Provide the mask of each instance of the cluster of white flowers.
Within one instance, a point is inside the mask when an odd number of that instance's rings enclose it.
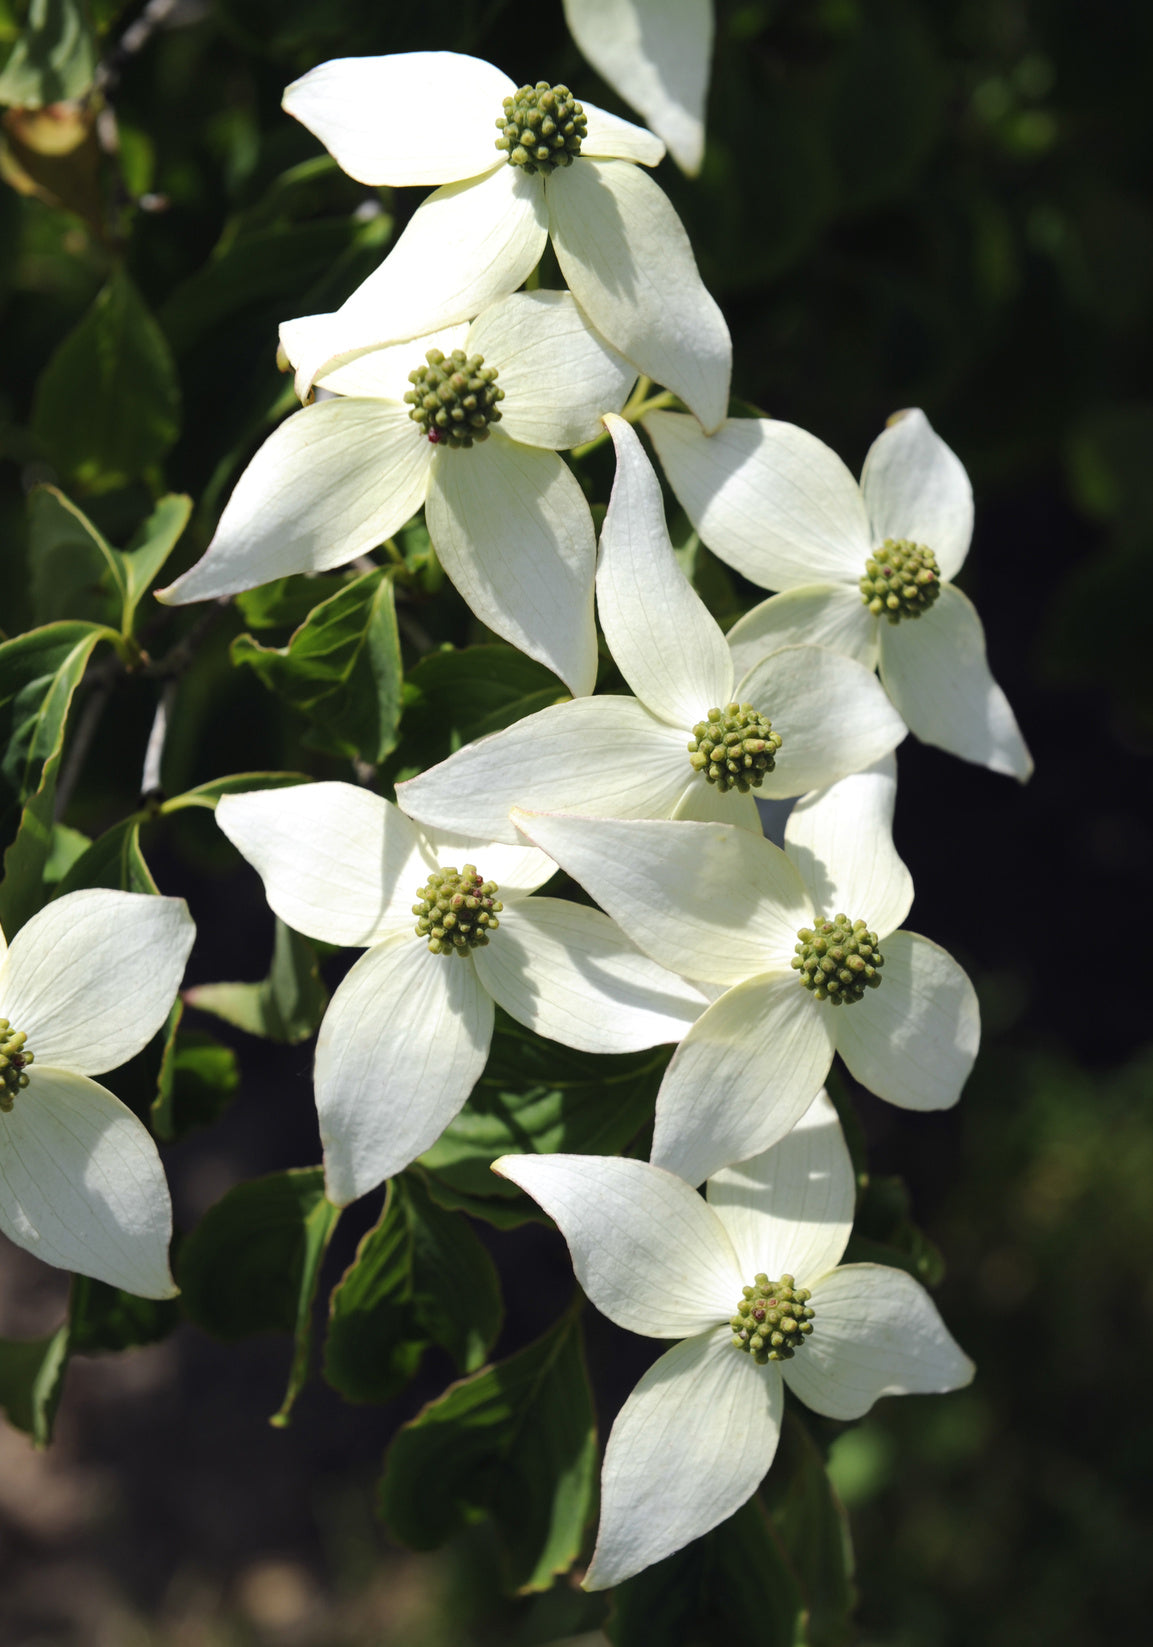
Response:
[[[434,52],[324,63],[288,89],[284,105],[364,184],[436,184],[382,265],[336,313],[290,321],[281,334],[305,406],[270,437],[239,481],[204,558],[164,593],[174,603],[230,594],[279,576],[339,566],[378,545],[423,506],[433,547],[465,601],[491,630],[554,670],[574,696],[466,748],[398,789],[397,805],[347,783],[225,796],[218,823],[263,879],[271,908],[302,934],[365,951],[335,993],[320,1031],[314,1075],[329,1198],[345,1205],[428,1150],[468,1098],[488,1058],[495,1002],[534,1032],[598,1054],[676,1044],[658,1097],[651,1162],[568,1155],[503,1157],[494,1168],[538,1200],[566,1236],[581,1285],[612,1320],[647,1336],[678,1339],[627,1400],[606,1448],[600,1535],[587,1586],[613,1585],[703,1534],[747,1500],[774,1458],[785,1385],[820,1414],[856,1418],[884,1393],[956,1389],[973,1371],[921,1287],[905,1273],[869,1264],[838,1267],[853,1221],[854,1179],[833,1106],[822,1089],[836,1051],[860,1083],[897,1106],[926,1110],[955,1104],[976,1055],[980,1028],[973,987],[949,954],[903,926],[914,890],[892,841],[897,746],[907,732],[1021,779],[1030,762],[1008,705],[988,671],[979,619],[951,581],[969,548],[973,502],[965,471],[919,410],[897,414],[871,448],[859,486],[827,446],[783,421],[728,417],[730,339],[671,204],[644,170],[664,155],[661,140],[544,82],[518,88],[496,68],[467,56]],[[56,1260],[161,1295],[169,1281],[155,1257],[168,1202],[138,1125],[107,1096],[84,1113],[90,1180],[107,1150],[137,1150],[140,1205],[82,1232],[36,1224]],[[0,1005],[37,1048],[36,1080],[67,1105],[83,1076],[133,1052],[161,1021],[178,980],[142,959],[134,1031],[105,1047],[91,1000],[83,1034],[55,1035],[51,989],[33,1007],[20,971],[63,902],[22,932],[0,974]],[[660,485],[633,425],[640,421],[699,536],[718,556],[775,594],[724,635],[682,573],[667,535]],[[46,1143],[45,1110],[19,1099],[5,1119],[22,1144],[0,1161],[0,1223],[20,1240],[37,1218],[11,1164]],[[617,471],[598,549],[588,500],[560,453],[609,430]],[[684,166],[698,164],[701,83],[655,107]],[[77,1262],[76,1245],[132,1228],[124,1262]],[[597,617],[606,647],[634,696],[596,695]],[[794,800],[781,850],[763,836],[757,797]],[[592,4],[565,7],[579,36],[625,51]],[[550,237],[568,291],[524,290]],[[600,908],[537,894],[560,865]],[[133,921],[183,921],[171,900],[132,900]],[[706,42],[708,4],[673,7]],[[665,389],[658,406],[629,394],[637,374]],[[79,923],[68,940],[90,962],[96,951]],[[105,894],[87,894],[84,920],[103,919]],[[638,30],[653,7],[622,8]]]

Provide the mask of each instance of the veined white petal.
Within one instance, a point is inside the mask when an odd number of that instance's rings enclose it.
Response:
[[[857,584],[872,546],[867,515],[858,484],[837,455],[814,436],[787,422],[765,418],[728,419],[708,438],[682,414],[652,412],[643,419],[672,487],[703,540],[715,553],[759,585],[778,590],[821,582]]]
[[[803,1287],[833,1267],[842,1256],[851,1230],[855,1200],[855,1184],[851,1160],[834,1106],[822,1090],[790,1133],[766,1152],[709,1177],[707,1199],[730,1235],[746,1285],[760,1272],[775,1281],[788,1273]]]
[[[465,860],[474,862],[484,879],[497,881],[503,902],[516,901],[528,896],[556,873],[556,865],[546,854],[530,846],[520,837],[510,845],[455,831],[421,828],[421,840],[440,868],[462,865]]]
[[[497,1002],[520,1023],[549,1039],[585,1052],[614,1053],[639,1050],[680,1039],[706,1006],[703,994],[635,949],[612,921],[598,910],[552,898],[534,897],[505,910],[490,945],[476,950],[473,957],[480,981]]]
[[[973,527],[973,498],[971,485],[962,463],[934,430],[922,410],[912,409],[895,415],[868,451],[860,483],[877,548],[885,539],[910,540],[934,551],[943,581],[955,577],[968,553]]]
[[[493,1005],[468,958],[431,954],[425,942],[414,934],[397,936],[365,953],[337,988],[319,1030],[315,1062],[315,1093],[324,1153],[326,1192],[333,1204],[345,1206],[406,1167],[433,1144],[462,1107],[483,1070],[492,1036]]]
[[[704,149],[704,113],[713,40],[713,12],[711,0],[565,0],[566,21],[579,49],[600,74],[661,135],[680,168],[692,176],[699,171]],[[594,126],[590,118],[589,139],[582,146],[583,153],[590,153]]]
[[[168,1266],[171,1208],[164,1172],[148,1130],[119,1100],[95,1082],[71,1071],[41,1066],[39,1060],[30,1072],[30,1086],[18,1094],[10,1114],[0,1114],[0,1229],[18,1245],[52,1265],[92,1277],[146,1298],[168,1298],[176,1292]]]
[[[517,90],[512,80],[486,61],[458,53],[429,51],[331,60],[318,66],[285,89],[282,106],[320,140],[348,175],[367,185],[439,184],[472,177],[506,162],[504,154],[495,147],[496,120],[501,116],[503,99]]]
[[[484,310],[471,327],[466,351],[483,355],[486,364],[498,368],[498,386],[506,394],[501,406],[501,432],[511,440],[555,450],[567,449],[599,435],[602,415],[620,410],[636,377],[636,370],[595,331],[571,295],[565,291],[517,292]]]
[[[587,121],[587,133],[581,145],[581,157],[588,159],[620,159],[655,167],[665,155],[665,145],[658,136],[647,130],[582,100],[582,105]]]
[[[410,907],[429,870],[429,858],[421,851],[415,827],[398,809],[366,789],[340,782],[319,782],[278,790],[255,791],[222,797],[215,812],[218,825],[261,877],[270,906],[288,925],[307,936],[342,945],[366,945],[415,926]]]
[[[157,595],[168,604],[180,604],[240,592],[289,574],[337,567],[377,546],[411,517],[424,500],[433,451],[408,417],[408,408],[381,401],[341,397],[303,408],[278,427],[262,446],[237,483],[212,540],[200,561]]]
[[[729,824],[761,836],[764,832],[755,797],[756,791],[751,790],[743,794],[734,788],[722,793],[717,785],[710,783],[700,774],[693,774],[671,814],[672,818],[698,822],[716,822]]]
[[[738,680],[770,653],[794,645],[818,645],[850,657],[872,672],[876,667],[878,655],[877,621],[864,605],[857,589],[843,584],[822,583],[790,589],[754,607],[739,620],[727,634]]]
[[[0,969],[0,1008],[16,1030],[26,1033],[37,1073],[42,1064],[85,1076],[114,1069],[143,1049],[164,1022],[176,996],[196,931],[183,900],[99,889],[73,892],[44,907],[16,934]]]
[[[923,1110],[946,1108],[957,1102],[979,1048],[980,1020],[976,994],[965,972],[945,950],[918,934],[901,931],[888,935],[881,944],[884,963],[881,986],[834,1013],[837,1050],[856,1079],[879,1096],[904,1108]]]
[[[525,174],[523,168],[502,165],[483,177],[448,184],[432,193],[420,206],[386,259],[334,313],[295,320],[281,327],[281,340],[288,356],[296,362],[296,391],[303,400],[316,380],[354,355],[436,331],[479,314],[486,306],[520,286],[535,267],[547,242],[548,222],[542,178]]]
[[[823,646],[788,646],[768,656],[739,682],[734,695],[738,701],[751,703],[770,718],[773,730],[784,739],[773,771],[765,775],[759,792],[766,798],[784,798],[831,785],[840,778],[864,768],[893,750],[906,734],[906,726],[872,672],[853,660]]]
[[[982,624],[970,601],[957,587],[945,584],[932,608],[919,619],[880,625],[880,672],[887,691],[916,737],[990,769],[1027,782],[1034,765],[1006,697],[989,672]]]
[[[775,1366],[758,1367],[750,1355],[733,1349],[731,1329],[727,1326],[687,1339],[667,1351],[640,1381],[617,1417],[607,1445],[601,1481],[601,1516],[596,1549],[583,1585],[589,1591],[608,1588],[666,1557],[727,1519],[753,1494],[771,1464],[778,1442],[783,1403],[782,1381]]]
[[[438,349],[446,355],[464,346],[469,332],[468,323],[462,322],[433,333],[361,355],[333,369],[317,381],[317,386],[339,395],[382,399],[403,404],[405,394],[412,386],[409,380],[410,373],[426,364],[427,351]],[[299,352],[298,334],[292,330],[298,323],[289,321],[282,328],[282,335],[290,336]],[[293,366],[297,362],[290,356]]]
[[[568,1245],[579,1284],[598,1309],[618,1325],[647,1337],[672,1338],[709,1331],[733,1314],[744,1283],[723,1225],[698,1194],[680,1179],[645,1162],[621,1158],[564,1154],[544,1155],[505,1155],[493,1163],[493,1171],[524,1188],[556,1223]]]
[[[454,820],[474,833],[513,844],[523,840],[508,815],[511,807],[612,816],[669,817],[692,774],[685,733],[655,718],[638,700],[606,694],[553,705],[463,748],[419,776],[397,786],[398,804],[421,823],[445,828]]]
[[[949,1333],[926,1290],[907,1272],[870,1264],[842,1266],[811,1284],[814,1330],[800,1351],[782,1366],[783,1378],[793,1392],[813,1410],[833,1419],[850,1420],[863,1416],[882,1395],[913,1393],[944,1393],[968,1385],[975,1367]]]
[[[672,1059],[657,1097],[655,1128],[651,1160],[695,1185],[733,1162],[746,1160],[768,1148],[792,1129],[808,1109],[827,1076],[835,1048],[828,1013],[802,988],[794,971],[777,971],[734,986],[713,1002],[685,1035]]]
[[[713,708],[729,702],[733,683],[732,663],[725,637],[677,563],[666,528],[660,485],[635,432],[623,419],[611,415],[604,420],[615,444],[617,468],[601,536],[596,582],[598,611],[608,647],[630,687],[654,714],[680,728],[691,728]]]
[[[807,901],[799,879],[782,851],[745,830],[720,824],[591,818],[570,814],[527,813],[518,809],[512,814],[519,829],[584,886],[634,943],[660,963],[691,979],[730,984],[789,964]]]
[[[914,895],[911,875],[896,851],[891,835],[896,793],[896,763],[892,754],[881,757],[869,768],[803,797],[792,811],[785,829],[785,850],[811,895],[814,916],[846,915],[851,921],[862,920],[880,936],[882,952],[888,957],[884,939],[905,921]]]
[[[425,511],[430,536],[446,571],[473,612],[498,635],[555,671],[577,697],[593,691],[597,660],[593,607],[595,538],[591,514],[579,483],[555,453],[517,444],[495,431],[486,442],[468,450],[439,452]]]
[[[731,368],[731,343],[723,315],[701,280],[686,232],[670,202],[650,176],[626,160],[587,160],[554,174],[546,188],[551,232],[560,267],[573,294],[598,330],[641,372],[675,392],[709,431],[720,425],[727,409]]]

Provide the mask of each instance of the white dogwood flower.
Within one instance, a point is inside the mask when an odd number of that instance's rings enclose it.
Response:
[[[474,57],[450,52],[420,52],[338,60],[319,65],[286,90],[283,107],[316,135],[347,173],[368,185],[443,184],[422,204],[384,262],[334,314],[306,317],[282,327],[282,343],[296,366],[300,396],[337,360],[473,317],[524,282],[536,266],[550,235],[565,282],[601,334],[641,372],[675,392],[708,429],[718,427],[727,409],[732,348],[724,319],[700,278],[686,232],[665,194],[640,168],[660,162],[664,146],[653,134],[572,97],[567,88],[540,83],[519,88],[497,68]]]
[[[691,176],[699,172],[704,150],[704,117],[714,30],[712,0],[563,0],[568,28],[583,55],[663,140],[679,166]]]
[[[366,950],[337,988],[320,1027],[314,1065],[327,1197],[336,1205],[348,1204],[398,1172],[433,1144],[464,1104],[487,1061],[496,1003],[527,1028],[580,1050],[601,1053],[635,1050],[679,1039],[704,1006],[704,997],[637,951],[605,916],[585,906],[531,895],[556,869],[542,852],[418,829],[396,807],[366,790],[336,781],[225,796],[215,812],[222,830],[262,877],[269,905],[288,925],[314,939]]]
[[[855,1205],[853,1172],[833,1106],[821,1092],[791,1134],[760,1156],[709,1177],[706,1200],[677,1176],[645,1162],[607,1157],[508,1155],[493,1170],[519,1185],[554,1219],[568,1243],[578,1281],[594,1304],[616,1324],[648,1337],[681,1340],[656,1361],[626,1401],[613,1426],[603,1459],[599,1537],[584,1588],[607,1589],[680,1549],[732,1515],[754,1493],[775,1457],[786,1388],[813,1410],[836,1421],[860,1418],[885,1394],[944,1393],[967,1385],[974,1371],[922,1286],[906,1272],[870,1263],[841,1265]]]
[[[682,573],[667,535],[659,483],[632,426],[611,414],[604,419],[616,445],[616,475],[601,538],[596,583],[602,633],[635,697],[603,695],[551,706],[467,747],[397,789],[402,809],[426,825],[462,828],[512,843],[519,838],[508,815],[511,807],[618,817],[717,819],[761,832],[755,797],[785,798],[826,786],[893,749],[907,730],[871,670],[829,648],[793,645],[757,662],[739,681],[728,640]]]
[[[146,1127],[122,1102],[90,1077],[116,1068],[141,1051],[166,1021],[196,932],[183,900],[94,889],[71,892],[34,915],[6,947],[0,934],[0,1230],[16,1244],[52,1265],[97,1279],[144,1297],[167,1298],[176,1292],[167,1263],[173,1220],[168,1188],[155,1144]]]
[[[500,636],[554,670],[576,695],[591,691],[597,666],[594,618],[595,533],[587,501],[577,481],[557,453],[598,433],[602,414],[620,408],[636,374],[589,324],[571,295],[544,291],[515,294],[487,309],[474,323],[368,355],[334,371],[322,381],[335,397],[299,410],[275,431],[242,474],[203,558],[158,596],[176,604],[234,593],[288,574],[336,567],[380,544],[424,505],[431,541],[446,571],[475,614]]]
[[[585,887],[644,953],[707,988],[715,998],[678,1045],[658,1093],[652,1160],[692,1183],[770,1146],[794,1126],[824,1081],[836,1052],[856,1078],[877,1095],[905,1108],[931,1110],[956,1103],[978,1050],[980,1012],[967,975],[945,951],[918,934],[897,930],[912,904],[912,880],[892,845],[891,824],[895,799],[895,763],[892,756],[796,803],[786,827],[784,851],[746,830],[715,823],[594,819],[572,815],[513,812],[521,830]]]
[[[964,467],[918,409],[894,415],[867,455],[859,486],[837,455],[812,435],[785,421],[731,418],[707,440],[693,418],[654,411],[644,420],[671,484],[701,537],[716,554],[761,586],[782,592],[745,615],[729,637],[739,658],[750,658],[801,639],[837,648],[879,672],[886,689],[915,736],[961,757],[1025,781],[1033,765],[1008,702],[989,672],[981,620],[965,595],[951,583],[967,556],[973,525],[973,495]]]

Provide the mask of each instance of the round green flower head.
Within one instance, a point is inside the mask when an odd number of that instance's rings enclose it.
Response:
[[[13,1108],[15,1099],[19,1091],[28,1087],[30,1081],[25,1067],[33,1063],[35,1055],[26,1048],[27,1036],[22,1032],[13,1030],[8,1019],[0,1018],[0,1113],[9,1113]]]
[[[558,167],[567,167],[580,152],[582,141],[587,134],[587,121],[582,107],[564,85],[552,86],[540,80],[535,86],[523,85],[513,96],[503,99],[504,115],[495,121],[502,135],[495,140],[497,149],[506,152],[509,163],[524,168],[528,174],[540,172],[546,176]]]
[[[723,708],[710,708],[706,719],[693,727],[693,738],[688,745],[691,766],[724,793],[733,788],[743,793],[760,786],[765,774],[773,771],[777,752],[782,744],[782,738],[772,730],[771,722],[751,705],[731,703]]]
[[[427,938],[429,950],[436,954],[466,956],[470,950],[488,945],[490,933],[500,925],[497,916],[504,908],[495,896],[499,889],[495,882],[483,881],[474,864],[466,864],[460,873],[453,867],[431,872],[427,883],[419,889],[412,912],[419,917],[415,929],[418,936]]]
[[[880,971],[884,964],[876,934],[868,930],[863,921],[850,922],[842,913],[831,919],[819,918],[812,928],[800,928],[791,966],[800,972],[800,982],[820,1000],[828,1000],[832,1005],[861,1001],[867,989],[879,987],[882,981]]]
[[[410,373],[409,380],[415,386],[402,397],[411,407],[410,415],[433,444],[443,444],[456,449],[469,447],[488,438],[490,424],[500,421],[501,415],[496,404],[504,398],[504,391],[496,387],[497,368],[485,368],[481,355],[466,356],[459,348],[449,357],[433,348],[426,353],[427,364]]]
[[[758,1365],[791,1359],[813,1331],[814,1312],[807,1302],[811,1295],[808,1289],[795,1287],[794,1278],[788,1274],[775,1281],[762,1272],[754,1277],[754,1285],[742,1288],[743,1298],[730,1322],[733,1333],[732,1346],[752,1355]]]
[[[886,539],[867,561],[865,575],[858,581],[863,602],[873,614],[895,624],[903,618],[917,618],[929,609],[939,596],[941,584],[939,567],[935,555],[930,549],[907,540]]]

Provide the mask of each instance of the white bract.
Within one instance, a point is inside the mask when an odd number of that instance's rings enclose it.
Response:
[[[0,1231],[49,1264],[97,1279],[144,1297],[167,1298],[176,1292],[167,1261],[173,1219],[167,1185],[155,1144],[141,1120],[90,1076],[114,1069],[139,1053],[166,1021],[196,932],[183,900],[96,889],[70,893],[35,914],[7,946],[0,942]]]
[[[578,1281],[595,1305],[616,1324],[649,1337],[681,1340],[646,1372],[615,1421],[604,1456],[598,1541],[584,1586],[605,1589],[661,1560],[732,1515],[755,1491],[775,1457],[786,1386],[815,1412],[840,1421],[860,1418],[884,1394],[943,1393],[969,1383],[974,1367],[950,1336],[926,1291],[906,1272],[869,1263],[838,1266],[850,1233],[854,1204],[853,1170],[832,1105],[821,1092],[789,1136],[761,1155],[709,1178],[706,1203],[685,1181],[658,1167],[635,1160],[571,1155],[501,1157],[493,1169],[524,1188],[556,1222],[568,1243]],[[752,1350],[738,1346],[739,1332],[753,1342],[755,1298],[736,1328],[733,1321],[759,1277],[778,1306],[784,1287],[807,1292],[787,1321],[798,1322],[811,1309],[807,1335],[777,1323],[791,1356],[759,1364]]]
[[[158,596],[175,604],[230,594],[290,574],[336,567],[379,545],[424,505],[429,534],[442,564],[473,611],[496,633],[556,671],[576,695],[591,691],[597,667],[593,603],[595,534],[589,507],[575,478],[557,453],[598,433],[602,413],[620,408],[635,374],[590,326],[568,293],[515,294],[488,309],[475,323],[378,352],[335,370],[322,384],[336,396],[294,413],[265,443],[241,477],[202,559]],[[480,374],[466,368],[461,377],[475,383],[495,368],[492,387],[501,392],[491,425],[480,424],[461,448],[432,421],[427,429],[414,419],[409,374],[426,367],[428,351],[483,358]],[[437,398],[447,419],[459,411],[463,428],[470,429],[462,402],[478,397],[457,391],[451,377]]]
[[[322,941],[366,950],[336,990],[319,1030],[314,1079],[329,1200],[343,1206],[398,1172],[434,1143],[465,1102],[486,1064],[494,1021],[494,1001],[531,1031],[586,1052],[624,1052],[679,1039],[705,1004],[698,992],[639,953],[600,912],[561,900],[528,896],[556,871],[542,852],[438,832],[421,832],[394,806],[362,788],[329,782],[223,797],[215,812],[222,830],[261,876],[270,906],[290,927]],[[451,923],[462,940],[458,954],[445,934],[442,952],[432,952],[437,917],[419,935],[417,911],[438,873],[452,870],[447,897],[467,878]],[[472,937],[491,929],[492,942],[464,943],[470,896],[483,916]]]
[[[739,660],[750,659],[802,639],[835,648],[879,671],[888,694],[917,738],[1024,782],[1033,765],[1008,702],[989,672],[982,623],[966,596],[951,584],[968,552],[973,526],[973,495],[964,467],[918,409],[892,418],[867,455],[859,486],[841,460],[818,439],[790,423],[766,419],[729,419],[710,439],[685,415],[652,412],[644,420],[675,492],[705,543],[753,582],[783,592],[746,614],[729,636]],[[936,566],[923,577],[931,602],[915,616],[901,614],[901,601],[892,593],[894,622],[870,609],[861,586],[871,561],[881,582],[902,583],[899,569],[878,563],[878,551],[894,545],[897,554],[928,549]]]
[[[724,635],[681,571],[667,535],[659,484],[633,429],[618,416],[605,417],[617,452],[617,471],[601,539],[596,581],[601,630],[635,698],[606,695],[549,707],[455,753],[446,761],[397,788],[403,810],[427,825],[463,828],[512,843],[519,838],[508,814],[511,807],[621,817],[718,819],[760,832],[755,796],[785,798],[827,785],[889,752],[905,734],[905,725],[870,670],[830,648],[792,646],[758,662],[737,684],[733,656]],[[726,754],[704,750],[727,737]],[[775,765],[760,773],[766,747]],[[773,757],[771,737],[783,740]]]
[[[651,133],[584,103],[587,128],[578,149],[537,165],[522,146],[497,148],[504,99],[518,97],[518,88],[503,72],[477,58],[449,52],[421,52],[323,63],[287,89],[283,106],[321,140],[348,174],[369,185],[444,184],[423,203],[380,268],[334,314],[306,317],[283,326],[281,339],[296,368],[300,395],[338,360],[470,318],[523,283],[541,258],[549,234],[567,285],[602,335],[643,373],[674,391],[708,429],[718,427],[727,409],[732,348],[723,316],[701,281],[686,233],[665,194],[636,164],[656,165],[664,147]]]
[[[582,54],[663,140],[679,166],[691,176],[699,172],[704,150],[704,117],[714,30],[712,0],[563,0],[568,27]]]
[[[973,986],[955,960],[928,939],[898,928],[912,902],[912,880],[892,845],[891,822],[895,797],[895,762],[889,758],[797,803],[786,827],[784,852],[748,831],[717,823],[618,820],[513,812],[521,830],[581,883],[645,954],[707,988],[715,998],[677,1047],[658,1095],[652,1160],[696,1185],[715,1170],[768,1148],[794,1126],[824,1081],[835,1053],[871,1092],[905,1108],[929,1110],[954,1104],[971,1069],[979,1041],[979,1014]],[[860,999],[838,973],[856,973],[856,962],[824,957],[846,998],[836,1001],[805,985],[794,963],[805,932],[835,949],[839,938],[822,939],[816,923],[842,916],[863,927],[884,958],[878,987],[864,987],[868,970],[860,970]]]

